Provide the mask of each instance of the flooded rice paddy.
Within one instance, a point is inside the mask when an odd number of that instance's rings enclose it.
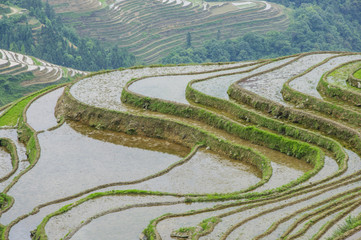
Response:
[[[352,74],[355,70],[360,68],[361,66],[361,62],[359,61],[357,62],[348,64],[339,68],[332,72],[327,76],[327,80],[328,82],[333,84],[344,88],[349,89],[355,90],[356,89],[352,87],[347,84],[347,80],[351,72]]]
[[[314,54],[301,57],[292,63],[279,69],[263,74],[250,78],[245,79],[238,84],[245,89],[255,93],[263,97],[279,103],[286,104],[282,96],[281,91],[284,83],[289,79],[305,71],[311,67],[321,62],[327,58],[333,56],[333,54]]]
[[[6,149],[5,147],[0,147],[0,178],[4,177],[6,175],[10,172],[11,172],[12,168],[13,168],[10,154],[9,153]]]
[[[290,86],[296,90],[304,93],[308,95],[316,97],[321,99],[322,98],[320,94],[318,93],[317,88],[318,81],[319,81],[323,74],[342,64],[356,60],[357,60],[361,59],[361,55],[351,55],[347,56],[343,56],[332,58],[328,61],[325,63],[314,69],[308,73],[302,76],[297,78],[290,82]]]
[[[357,149],[344,148],[348,167],[342,171],[339,156],[335,149],[325,151],[324,166],[316,174],[303,182],[287,187],[288,183],[308,174],[313,168],[310,163],[242,138],[238,136],[193,119],[137,109],[121,102],[120,97],[127,82],[134,78],[144,78],[129,85],[129,91],[143,96],[179,104],[194,105],[185,98],[186,87],[191,80],[204,79],[190,86],[210,97],[215,97],[230,101],[227,92],[229,86],[239,81],[240,86],[272,101],[293,106],[282,98],[281,91],[283,85],[287,80],[296,77],[289,85],[304,94],[315,96],[317,83],[324,72],[344,63],[358,59],[359,55],[340,56],[327,52],[295,56],[271,61],[236,63],[229,65],[212,65],[133,69],[97,75],[79,81],[70,87],[70,94],[77,100],[87,105],[139,115],[151,116],[169,121],[176,121],[207,132],[220,139],[243,146],[268,159],[272,168],[272,174],[268,181],[249,192],[244,191],[260,183],[263,178],[260,169],[244,161],[236,160],[213,151],[206,146],[193,150],[180,144],[165,140],[93,128],[68,119],[63,125],[58,125],[59,116],[55,116],[55,107],[65,88],[60,88],[36,99],[26,111],[27,122],[37,133],[41,153],[39,159],[33,167],[20,176],[20,173],[30,166],[24,144],[19,142],[16,129],[0,129],[0,138],[10,138],[16,146],[20,161],[19,168],[9,180],[0,184],[15,201],[8,211],[2,213],[0,223],[7,227],[10,239],[31,239],[30,231],[37,228],[50,239],[141,239],[146,239],[142,233],[154,218],[152,235],[157,239],[173,239],[171,235],[198,235],[199,239],[324,239],[333,238],[339,227],[345,223],[350,216],[357,218],[361,212],[361,160]],[[10,153],[0,147],[0,176],[12,169]],[[342,70],[342,74],[336,79],[341,86],[351,67]],[[348,239],[357,239],[358,232],[344,236]],[[223,112],[204,108],[216,115],[223,116]],[[262,127],[264,131],[277,134],[272,130]],[[321,143],[316,142],[313,146],[318,148]],[[304,92],[300,87],[312,89]],[[225,117],[223,121],[234,121]],[[247,123],[256,127],[256,123]],[[311,71],[301,76],[307,70]]]
[[[224,76],[216,76],[203,81],[196,82],[191,86],[199,91],[208,95],[220,98],[228,99],[227,91],[229,86],[235,82],[241,79],[250,75],[258,73],[272,69],[282,65],[294,59],[294,57],[290,57],[282,60],[271,62],[267,64],[262,64],[255,68],[251,71],[245,73],[235,74]]]
[[[21,143],[18,139],[17,129],[0,129],[0,134],[1,138],[5,138],[9,139],[14,143],[16,147],[16,151],[19,159],[19,163],[18,168],[15,173],[6,180],[1,182],[0,183],[1,192],[2,191],[8,186],[19,173],[26,169],[29,165],[28,160],[27,162],[26,148],[23,143]],[[8,152],[5,158],[7,160],[1,160],[7,162],[6,165],[10,167],[11,162],[11,158],[9,153]],[[11,167],[12,169],[12,164]]]
[[[42,149],[41,156],[38,163],[30,172],[23,176],[8,193],[17,200],[12,208],[2,216],[2,221],[9,221],[13,220],[13,216],[21,215],[31,211],[36,206],[43,203],[55,200],[64,196],[72,195],[83,190],[110,183],[133,181],[158,172],[164,169],[173,163],[179,160],[182,156],[125,146],[89,138],[73,130],[68,124],[64,124],[63,126],[53,131],[39,134],[39,142]],[[28,196],[34,192],[38,192],[30,200]],[[117,137],[127,137],[127,135]]]
[[[57,119],[55,118],[54,111],[57,101],[62,94],[65,88],[60,88],[56,90],[37,99],[29,108],[27,112],[27,121],[32,128],[36,131],[41,131],[46,130],[57,125]]]

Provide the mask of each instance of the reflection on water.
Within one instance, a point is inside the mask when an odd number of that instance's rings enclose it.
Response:
[[[107,142],[115,144],[129,147],[145,149],[155,151],[172,154],[182,157],[186,156],[189,152],[191,150],[179,144],[175,144],[165,140],[145,137],[143,136],[131,135],[120,132],[116,132],[107,130],[98,130],[94,128],[73,121],[69,121],[68,124],[72,128],[77,132],[87,137],[102,141],[103,142]]]
[[[64,236],[71,230],[80,225],[82,221],[92,218],[99,214],[103,216],[93,222],[98,221],[103,222],[103,228],[106,228],[114,224],[99,219],[103,218],[107,218],[107,214],[113,215],[106,211],[110,211],[119,212],[121,208],[137,204],[149,204],[171,202],[174,209],[178,208],[176,204],[185,199],[167,196],[147,196],[125,195],[119,195],[117,196],[106,196],[90,200],[80,205],[73,208],[69,211],[63,214],[51,218],[47,224],[45,229],[49,239],[60,239]],[[116,220],[114,225],[118,226],[115,233],[111,232],[106,232],[107,235],[111,235],[119,232],[119,220]],[[132,219],[135,216],[127,216],[127,218],[123,221],[135,223]],[[146,216],[148,209],[144,207],[140,208]],[[107,239],[120,239],[121,234],[117,237]],[[105,239],[103,238],[91,238],[94,239]],[[152,219],[142,216],[146,219]],[[128,229],[133,227],[127,226]],[[85,228],[93,224],[91,223]],[[136,226],[137,230],[140,226]],[[95,229],[91,228],[91,232]]]
[[[54,111],[57,101],[62,94],[65,88],[60,88],[53,91],[41,97],[33,102],[30,106],[26,113],[27,117],[27,122],[34,130],[39,131],[48,129],[57,125],[57,120],[54,115]]]
[[[139,179],[163,170],[182,157],[176,155],[138,148],[124,146],[91,138],[81,134],[72,129],[67,123],[60,128],[50,132],[46,132],[38,135],[41,148],[41,156],[36,166],[19,180],[8,193],[16,199],[14,206],[6,213],[1,218],[2,223],[7,223],[18,216],[31,211],[36,205],[80,192],[86,189],[94,187],[103,184],[121,181],[129,181]],[[127,141],[127,135],[123,134],[124,141]],[[151,139],[155,142],[150,143],[151,147],[157,140]],[[162,146],[163,142],[158,145]]]
[[[19,158],[19,166],[16,172],[7,180],[1,183],[0,184],[0,190],[2,191],[5,187],[9,185],[10,183],[14,178],[16,176],[27,167],[28,167],[29,164],[27,160],[26,152],[26,148],[23,143],[19,143],[17,131],[16,129],[0,129],[0,137],[3,138],[7,138],[12,140],[15,145],[17,149],[17,153]],[[8,164],[12,165],[11,164],[11,160],[10,159]]]
[[[239,63],[228,65],[195,65],[171,67],[148,68],[134,69],[129,69],[122,71],[116,71],[109,73],[97,75],[84,79],[71,86],[70,94],[83,103],[93,106],[120,111],[126,111],[127,107],[120,101],[122,91],[127,82],[134,78],[139,78],[147,76],[152,76],[170,74],[168,75],[175,74],[196,73],[196,72],[200,73],[204,71],[209,71],[239,66],[246,64],[246,63],[239,62]],[[224,71],[225,72],[233,72],[238,70],[238,68]],[[215,74],[219,74],[216,71]]]
[[[151,180],[132,186],[132,188],[166,192],[173,192],[185,194],[192,193],[206,194],[209,193],[228,193],[242,190],[254,185],[260,181],[261,175],[260,171],[256,168],[246,163],[228,158],[210,151],[199,150],[193,158],[188,162],[174,169],[167,174]]]
[[[75,240],[98,239],[121,239],[138,240],[140,234],[148,225],[151,220],[164,214],[165,213],[179,213],[212,206],[212,203],[194,203],[192,204],[181,204],[170,206],[154,207],[140,208],[123,211],[118,213],[110,214],[95,220],[91,223],[83,228],[70,239]],[[170,237],[166,239],[171,239]]]
[[[361,55],[352,55],[350,56],[342,56],[334,58],[318,67],[314,69],[310,72],[290,82],[290,87],[305,94],[313,96],[317,98],[322,99],[322,97],[317,90],[317,85],[320,79],[325,72],[329,71],[337,66],[350,61],[354,60],[361,59]]]
[[[225,76],[215,77],[205,81],[198,82],[193,84],[192,87],[197,90],[208,95],[216,97],[225,99],[229,99],[227,92],[230,85],[239,80],[245,77],[268,70],[286,63],[286,62],[293,61],[294,57],[288,58],[282,60],[271,62],[252,71],[251,72],[231,75]]]
[[[255,167],[249,164],[239,161],[233,160],[215,153],[211,151],[199,150],[191,160],[185,164],[174,169],[165,175],[148,181],[144,183],[133,185],[132,188],[147,190],[167,192],[188,193],[193,193],[234,192],[251,186],[257,183],[262,176],[259,170]],[[105,139],[114,143],[126,146],[130,144],[144,148],[149,147],[153,150],[162,151],[166,150],[170,151],[174,154],[180,154],[186,152],[186,149],[178,145],[170,143],[166,141],[146,138],[137,136],[131,136],[121,133],[117,133],[110,131],[101,131],[72,122],[71,125],[75,130],[95,139]],[[309,165],[297,159],[301,166],[310,169]],[[125,138],[119,137],[124,135]],[[179,152],[174,152],[176,150]]]
[[[335,54],[313,54],[311,55],[307,55],[288,65],[279,69],[248,79],[245,81],[240,83],[240,86],[245,89],[257,94],[263,97],[282,104],[287,104],[283,99],[281,92],[284,83],[289,79],[305,71],[312,66],[321,62],[325,59],[334,55]],[[304,85],[304,81],[302,81],[302,85]]]
[[[7,151],[5,147],[1,147],[0,145],[0,178],[4,176],[10,172],[11,172],[12,168],[12,162],[10,153]]]
[[[222,70],[215,72],[199,74],[185,75],[175,75],[165,76],[151,77],[140,80],[133,83],[129,86],[129,90],[130,90],[136,93],[144,95],[149,97],[158,98],[165,100],[174,101],[179,103],[188,104],[185,96],[185,92],[187,84],[192,80],[205,78],[217,75],[223,74],[227,74],[241,71],[245,71],[253,68],[257,65],[253,65],[251,66],[245,67],[228,70]]]
[[[303,185],[306,185],[315,182],[320,181],[336,173],[339,169],[339,167],[335,159],[331,158],[332,157],[325,156],[324,166],[323,167],[317,174],[313,176],[308,180],[303,183]]]

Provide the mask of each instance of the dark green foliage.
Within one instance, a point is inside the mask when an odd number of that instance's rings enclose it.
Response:
[[[326,50],[348,51],[361,52],[361,18],[358,16],[361,11],[361,3],[356,1],[349,0],[315,1],[303,1],[273,0],[273,2],[280,3],[293,8],[291,15],[291,21],[289,27],[283,32],[278,32],[272,31],[265,34],[247,33],[239,39],[220,41],[218,36],[212,40],[205,43],[200,48],[180,49],[176,49],[166,57],[162,59],[162,63],[186,63],[217,62],[222,61],[226,62],[233,61],[253,60],[263,58],[271,58],[303,52]]]
[[[40,0],[17,0],[12,2],[0,0],[0,3],[12,4],[28,10],[29,14],[16,14],[10,17],[3,17],[0,21],[0,48],[35,56],[56,64],[88,71],[95,71],[103,69],[113,69],[121,67],[128,67],[135,64],[135,57],[128,53],[126,49],[120,49],[116,46],[112,48],[105,48],[97,41],[87,38],[82,38],[77,35],[74,29],[65,26],[48,3],[44,3]],[[42,25],[34,37],[31,26],[27,23],[32,16],[38,19]]]
[[[9,7],[4,7],[0,6],[0,15],[5,14],[11,13],[11,11]]]
[[[192,46],[191,40],[192,41],[191,37],[191,33],[189,31],[187,34],[186,43],[186,47],[189,48]]]

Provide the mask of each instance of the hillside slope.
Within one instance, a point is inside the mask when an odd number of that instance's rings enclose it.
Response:
[[[53,84],[57,84],[61,82],[65,82],[80,76],[85,76],[87,72],[76,70],[71,68],[63,67],[47,62],[37,58],[14,52],[0,49],[0,106],[10,102],[26,94]]]
[[[61,1],[49,1],[57,12],[61,14],[63,21],[77,29],[78,34],[95,38],[107,44],[115,43],[120,47],[125,47],[142,61],[146,63],[153,63],[168,54],[171,48],[186,45],[186,35],[190,33],[192,46],[199,46],[202,42],[213,39],[230,39],[242,36],[246,33],[252,32],[265,33],[272,30],[279,31],[285,30],[288,25],[288,18],[278,4],[252,0],[245,2],[206,3],[202,5],[200,1],[183,1],[141,0],[109,1],[107,5],[99,1],[91,0],[82,0],[76,6],[68,0]]]
[[[128,67],[135,65],[135,57],[127,52],[125,49],[120,49],[115,46],[105,47],[95,40],[77,35],[74,29],[64,25],[59,17],[57,17],[51,6],[46,2],[44,3],[40,0],[15,0],[10,3],[7,1],[0,1],[4,3],[0,8],[0,49],[4,49],[29,55],[34,56],[59,65],[90,71],[98,71],[102,69],[115,69],[121,67]]]

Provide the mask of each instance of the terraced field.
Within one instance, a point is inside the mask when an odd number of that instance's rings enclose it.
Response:
[[[52,5],[54,9],[57,13],[74,12],[80,13],[83,12],[87,12],[101,9],[102,7],[106,5],[106,1],[92,0],[84,0],[73,2],[75,1],[67,0],[52,0],[48,1],[50,5]]]
[[[93,75],[67,86],[62,85],[36,93],[0,110],[0,138],[2,209],[0,221],[3,226],[2,239],[264,239],[360,239],[361,220],[361,155],[359,89],[349,84],[349,76],[361,69],[361,53],[316,52],[295,55],[275,59],[236,63],[134,68]]]
[[[29,86],[39,84],[50,83],[54,83],[64,78],[73,78],[77,76],[81,76],[87,74],[86,72],[69,68],[59,66],[36,58],[6,50],[0,49],[0,75],[10,75],[14,76],[19,75],[23,73],[32,73],[34,76],[34,78],[28,81],[22,83],[23,86]]]
[[[281,6],[263,1],[252,0],[245,2],[209,3],[197,0],[190,1],[182,0],[142,0],[106,1],[108,4],[93,0],[83,0],[73,4],[70,0],[48,1],[62,17],[65,22],[74,26],[80,34],[98,39],[104,43],[112,44],[116,43],[120,47],[128,48],[130,52],[136,55],[138,59],[147,63],[153,63],[168,54],[171,49],[178,46],[185,46],[187,33],[191,32],[192,46],[199,46],[204,40],[216,39],[219,31],[221,31],[220,39],[228,39],[240,37],[249,32],[266,32],[274,30],[281,31],[288,27],[288,19]]]

